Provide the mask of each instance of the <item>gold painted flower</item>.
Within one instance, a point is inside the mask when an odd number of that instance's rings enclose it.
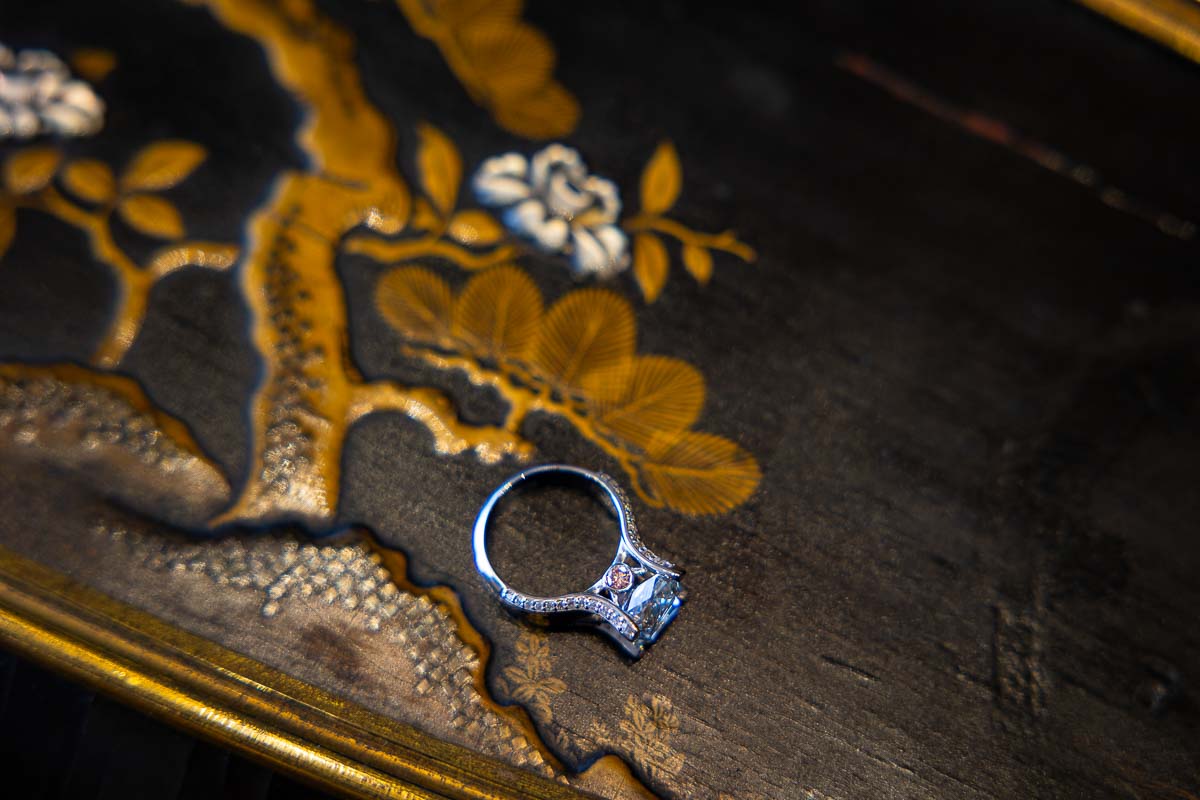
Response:
[[[0,140],[9,138],[28,139],[41,134],[54,134],[62,136],[86,136],[98,132],[103,125],[104,103],[86,82],[71,77],[69,69],[55,54],[45,50],[27,50],[16,52],[0,44]]]
[[[504,209],[502,216],[505,225],[515,233],[530,240],[542,251],[567,255],[576,276],[608,277],[629,267],[628,237],[617,223],[621,210],[620,194],[612,181],[589,173],[578,151],[560,144],[551,144],[528,159],[519,153],[512,152],[485,160],[474,175],[473,185],[476,196],[483,205]]]
[[[626,717],[619,724],[620,729],[629,742],[631,751],[637,755],[638,762],[653,779],[662,780],[679,772],[683,768],[684,756],[671,746],[671,736],[679,730],[680,721],[669,699],[660,695],[653,695],[647,704],[630,695],[627,699],[625,709]]]
[[[521,637],[516,646],[518,664],[507,667],[502,671],[502,676],[513,699],[527,706],[536,719],[546,722],[552,720],[551,699],[566,690],[566,684],[551,674],[552,664],[547,638],[544,634],[528,634]]]

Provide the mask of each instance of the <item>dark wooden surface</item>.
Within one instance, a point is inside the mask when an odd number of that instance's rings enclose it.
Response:
[[[581,768],[607,747],[595,724],[617,730],[627,698],[667,697],[681,722],[666,744],[684,766],[658,773],[654,754],[630,758],[649,787],[667,796],[774,798],[1193,797],[1200,789],[1200,640],[1197,636],[1200,493],[1200,239],[1172,236],[1102,194],[1113,186],[1156,214],[1200,220],[1200,69],[1069,3],[895,4],[810,3],[788,19],[753,9],[534,4],[527,16],[556,42],[560,78],[581,100],[584,121],[568,140],[622,187],[634,187],[646,153],[664,135],[678,142],[687,181],[680,212],[709,230],[731,225],[761,253],[755,266],[721,261],[707,289],[676,277],[658,304],[637,307],[643,348],[696,363],[708,381],[706,429],[737,440],[762,465],[763,483],[751,501],[727,515],[699,519],[643,508],[643,529],[656,550],[686,566],[692,599],[661,642],[636,666],[587,633],[551,636],[555,675],[567,684],[543,733],[566,763]],[[217,171],[191,200],[197,229],[234,239],[272,174],[291,160],[289,102],[271,89],[255,46],[219,30],[197,9],[128,7],[102,22],[31,6],[0,11],[0,36],[54,45],[103,39],[131,65],[166,62],[164,75],[129,71],[118,85],[109,148],[119,153],[138,125],[203,139]],[[432,454],[425,431],[399,417],[375,416],[354,429],[345,452],[340,522],[364,524],[408,555],[417,580],[454,586],[470,618],[496,646],[490,677],[514,662],[523,627],[500,612],[473,574],[466,533],[480,501],[510,468]],[[246,469],[245,403],[257,369],[234,276],[185,271],[158,287],[146,328],[123,367],[235,477]],[[104,277],[78,268],[84,248],[32,223],[4,264],[0,348],[8,359],[85,358],[103,324]],[[383,108],[400,121],[434,117],[459,140],[469,162],[523,143],[492,128],[446,74],[431,46],[410,36],[388,3],[361,3],[326,9],[358,37],[365,83]],[[377,271],[349,255],[339,263],[351,311],[353,356],[364,372],[446,387],[472,416],[494,414],[495,397],[405,361],[370,301]],[[601,525],[576,497],[555,495],[508,538],[512,568],[534,583],[585,567],[544,554]],[[946,107],[998,121],[1102,176],[1056,172],[971,127],[844,68],[847,55],[864,57]],[[527,427],[543,458],[611,468],[602,455],[552,418],[534,418]],[[546,268],[535,275],[548,294],[569,284]]]

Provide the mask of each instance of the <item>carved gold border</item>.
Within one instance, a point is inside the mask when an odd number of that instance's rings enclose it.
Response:
[[[1200,62],[1200,3],[1196,0],[1075,0],[1083,5],[1174,50],[1190,60]]]
[[[578,800],[589,795],[476,754],[378,715],[204,639],[75,582],[0,546],[0,643],[11,650],[172,725],[241,752],[272,767],[344,795],[359,798],[490,800]]]

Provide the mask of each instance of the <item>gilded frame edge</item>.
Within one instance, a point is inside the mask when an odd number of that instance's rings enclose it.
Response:
[[[1187,59],[1200,63],[1200,3],[1195,0],[1075,0],[1080,4],[1175,51]]]
[[[292,776],[346,797],[402,800],[577,800],[591,795],[488,758],[389,719],[159,619],[0,546],[0,644],[18,654],[180,729],[248,756]]]

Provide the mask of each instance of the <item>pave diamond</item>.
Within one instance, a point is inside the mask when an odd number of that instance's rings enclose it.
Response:
[[[667,575],[658,574],[651,577],[637,586],[631,594],[625,609],[639,628],[638,641],[645,644],[655,641],[661,632],[676,615],[682,602],[682,588],[678,580]]]

